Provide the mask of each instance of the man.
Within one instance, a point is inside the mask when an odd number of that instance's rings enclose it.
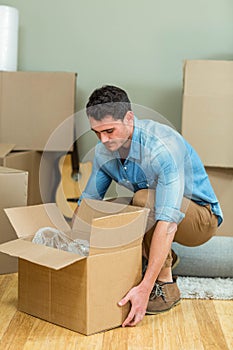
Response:
[[[133,326],[140,322],[146,313],[153,314],[169,310],[180,302],[180,294],[175,279],[172,275],[172,258],[171,245],[173,241],[190,246],[200,245],[212,237],[223,220],[221,209],[200,159],[194,150],[184,139],[180,134],[170,127],[151,120],[138,120],[133,114],[130,101],[125,91],[115,86],[104,86],[92,93],[87,104],[87,113],[91,127],[101,142],[97,144],[94,157],[92,174],[79,202],[84,198],[103,199],[106,192],[112,180],[134,192],[133,205],[146,206],[152,210],[148,220],[148,226],[143,243],[143,255],[149,261],[141,282],[129,291],[125,297],[119,302],[119,306],[131,302],[131,310],[122,326]]]

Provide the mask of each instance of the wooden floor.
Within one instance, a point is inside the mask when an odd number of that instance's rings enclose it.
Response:
[[[152,316],[146,316],[142,322],[136,327],[132,328],[119,328],[105,332],[90,336],[84,336],[17,311],[17,274],[0,275],[0,350],[74,350],[96,350],[98,349],[111,350],[200,350],[205,349],[218,350],[233,350],[233,301],[191,300],[182,300],[181,304],[169,312],[160,315]]]

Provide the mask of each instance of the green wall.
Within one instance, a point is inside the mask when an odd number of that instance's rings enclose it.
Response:
[[[38,71],[73,71],[78,72],[77,88],[77,110],[83,109],[89,95],[95,88],[105,84],[114,84],[126,89],[133,103],[143,105],[157,111],[167,118],[178,130],[180,129],[182,97],[182,67],[185,59],[233,59],[233,0],[227,0],[146,0],[142,1],[128,0],[109,1],[105,0],[68,0],[64,1],[56,0],[8,0],[0,2],[4,5],[10,5],[18,8],[20,16],[19,49],[19,70]]]

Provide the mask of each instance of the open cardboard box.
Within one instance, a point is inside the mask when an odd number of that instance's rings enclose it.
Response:
[[[5,210],[19,238],[13,241],[0,245],[0,251],[10,255],[19,257],[19,285],[18,306],[19,310],[56,324],[87,335],[120,326],[129,311],[129,305],[120,308],[117,303],[129,290],[141,280],[141,244],[145,229],[149,210],[147,209],[108,202],[84,199],[81,204],[74,225],[74,238],[88,239],[90,243],[90,249],[88,257],[32,243],[32,238],[39,228],[47,226],[55,227],[65,232],[71,229],[55,204],[49,204],[17,208],[11,208]]]

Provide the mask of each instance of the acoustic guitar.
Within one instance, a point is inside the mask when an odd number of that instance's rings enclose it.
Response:
[[[77,202],[87,183],[91,173],[92,169],[92,163],[90,162],[80,163],[77,148],[76,142],[74,142],[74,146],[73,151],[61,157],[58,164],[61,180],[57,188],[56,195],[56,203],[59,208],[63,214],[67,219],[72,219],[74,211],[77,206]]]

